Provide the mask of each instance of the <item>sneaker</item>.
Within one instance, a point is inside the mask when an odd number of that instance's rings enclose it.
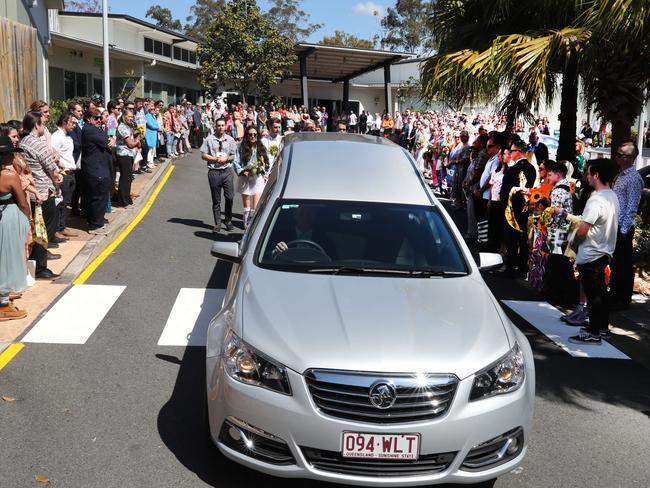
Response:
[[[226,223],[225,221],[225,227],[228,232],[230,232],[234,230],[234,226],[231,221],[227,221]]]
[[[612,335],[608,328],[607,330],[601,330],[600,333],[600,337],[603,339],[607,339],[611,338]],[[584,328],[581,328],[582,331],[588,332],[588,330]]]
[[[582,313],[582,311],[586,308],[584,304],[580,303],[571,313],[562,315],[559,319],[566,322],[566,320],[571,318],[571,319],[577,316]]]
[[[580,327],[586,327],[589,323],[589,316],[587,307],[585,307],[580,313],[564,320],[564,322],[571,326]]]
[[[27,316],[27,312],[16,307],[12,305],[7,305],[9,306],[4,306],[0,307],[0,321],[6,321],[25,318]]]
[[[577,344],[599,345],[603,344],[600,335],[594,335],[586,331],[580,330],[578,335],[569,337],[569,342]]]
[[[101,227],[93,229],[89,229],[88,233],[94,235],[107,235],[108,233],[108,229],[104,226]]]

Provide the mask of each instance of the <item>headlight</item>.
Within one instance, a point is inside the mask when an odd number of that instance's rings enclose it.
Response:
[[[516,345],[504,356],[488,367],[476,373],[470,395],[470,400],[475,400],[506,393],[517,390],[523,383],[525,376],[525,367],[524,356],[522,351],[518,344],[514,344]]]
[[[268,358],[230,331],[226,338],[223,357],[226,372],[234,379],[248,385],[259,386],[291,396],[291,390],[285,367]]]

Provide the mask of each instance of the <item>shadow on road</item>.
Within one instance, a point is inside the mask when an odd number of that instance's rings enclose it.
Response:
[[[168,219],[168,222],[180,224],[188,226],[202,228],[212,230],[213,226],[201,220],[195,219],[190,219],[173,217],[173,218]]]

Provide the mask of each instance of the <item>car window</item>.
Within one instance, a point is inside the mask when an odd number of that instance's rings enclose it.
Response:
[[[313,271],[319,268],[331,269],[354,268],[413,271],[436,271],[467,274],[468,269],[462,254],[444,219],[436,207],[382,203],[331,201],[301,201],[283,200],[276,207],[269,217],[269,222],[262,237],[257,260],[260,266],[293,271]]]

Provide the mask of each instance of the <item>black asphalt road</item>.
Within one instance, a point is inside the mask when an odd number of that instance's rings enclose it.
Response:
[[[225,288],[230,268],[208,255],[213,236],[206,172],[196,153],[180,161],[149,214],[92,276],[88,284],[125,285],[126,289],[85,345],[29,344],[0,374],[0,394],[17,398],[17,402],[0,402],[0,488],[40,486],[34,476],[46,476],[53,486],[79,488],[168,487],[329,486],[306,481],[290,481],[263,476],[225,460],[207,444],[201,413],[204,370],[204,347],[160,347],[156,345],[180,288]],[[514,314],[511,318],[528,335],[536,356],[538,395],[535,425],[528,456],[522,468],[500,479],[495,486],[536,488],[557,487],[650,487],[650,372],[635,361],[605,360],[572,358]],[[535,298],[518,283],[488,280],[498,298]],[[238,239],[241,230],[226,238]]]

